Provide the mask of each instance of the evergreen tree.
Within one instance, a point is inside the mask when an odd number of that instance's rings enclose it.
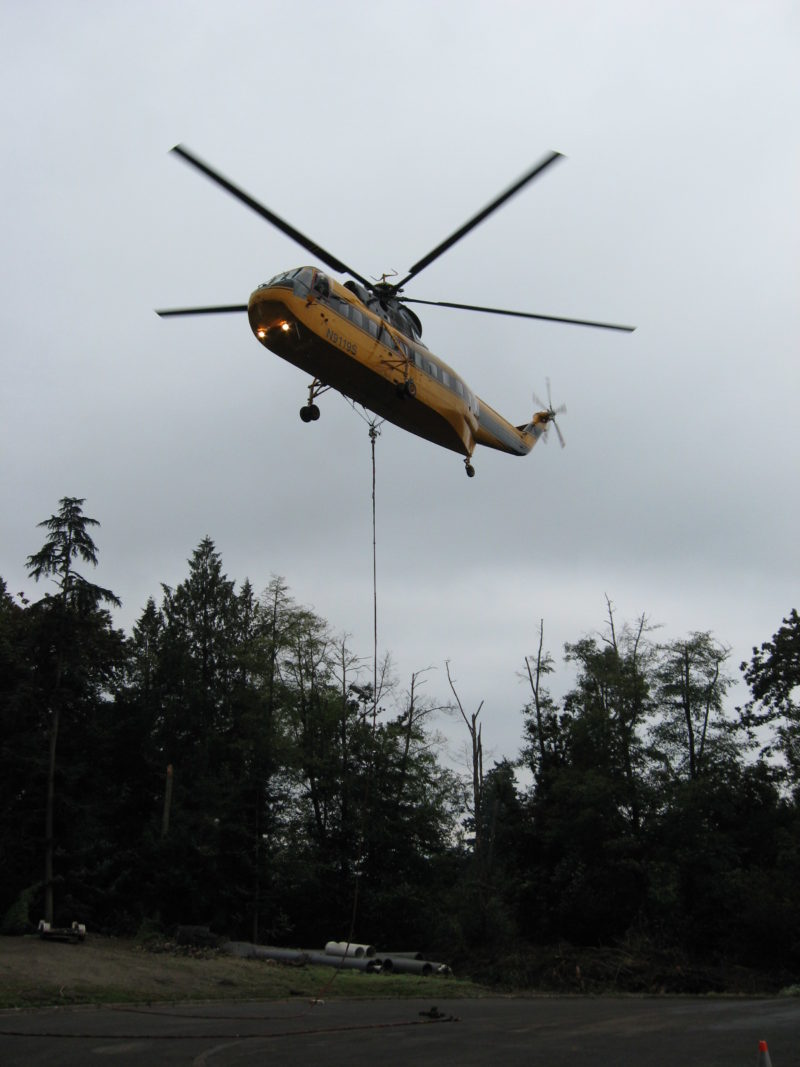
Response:
[[[122,652],[121,635],[113,631],[109,614],[101,605],[119,605],[119,600],[111,591],[90,582],[74,568],[77,560],[97,566],[97,550],[88,528],[100,525],[97,520],[84,515],[82,498],[64,497],[56,514],[39,524],[49,531],[42,549],[28,558],[28,571],[37,581],[44,577],[52,578],[56,585],[56,595],[48,594],[32,607],[38,694],[46,725],[48,753],[45,812],[44,908],[46,922],[54,922],[54,853],[56,774],[57,749],[62,712],[69,711],[76,720],[82,709],[91,713],[91,704],[103,701]]]

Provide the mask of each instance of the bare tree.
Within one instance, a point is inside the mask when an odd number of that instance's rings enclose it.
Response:
[[[449,661],[446,665],[448,681],[455,698],[458,709],[469,732],[471,747],[472,799],[472,813],[475,827],[474,852],[479,870],[482,874],[483,852],[482,798],[483,790],[483,756],[481,726],[478,721],[483,705],[483,700],[475,712],[468,716],[458,694],[451,674]]]

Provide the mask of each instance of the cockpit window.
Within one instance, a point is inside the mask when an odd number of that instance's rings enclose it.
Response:
[[[320,297],[325,298],[329,297],[330,293],[330,283],[328,278],[323,274],[315,270],[312,286],[313,289]]]
[[[259,289],[278,287],[292,287],[293,279],[302,272],[305,268],[296,268],[292,270],[275,275],[272,279],[260,286]]]
[[[310,294],[313,276],[312,268],[305,267],[296,272],[293,282],[293,290],[295,295],[301,297],[306,297]]]

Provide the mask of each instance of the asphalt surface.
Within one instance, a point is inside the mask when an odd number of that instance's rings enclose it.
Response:
[[[115,1008],[55,1009],[0,1013],[0,1066],[9,1067],[84,1067],[95,1062],[131,1067],[252,1067],[257,1064],[312,1064],[318,1067],[352,1067],[354,1062],[378,1062],[384,1067],[398,1065],[477,1065],[577,1067],[641,1067],[760,1067],[759,1041],[766,1040],[772,1067],[800,1067],[800,999],[624,998],[495,998],[435,1002],[402,1000],[330,1001],[313,1005],[306,1001]]]

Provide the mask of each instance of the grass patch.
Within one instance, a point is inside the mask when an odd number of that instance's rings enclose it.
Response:
[[[0,938],[0,1008],[22,1009],[64,1005],[229,1000],[309,998],[460,998],[487,995],[487,989],[469,981],[437,976],[375,975],[316,966],[293,966],[262,960],[240,959],[207,949],[200,953],[151,952],[137,943],[90,937],[84,943],[75,945],[45,942],[36,937]]]

